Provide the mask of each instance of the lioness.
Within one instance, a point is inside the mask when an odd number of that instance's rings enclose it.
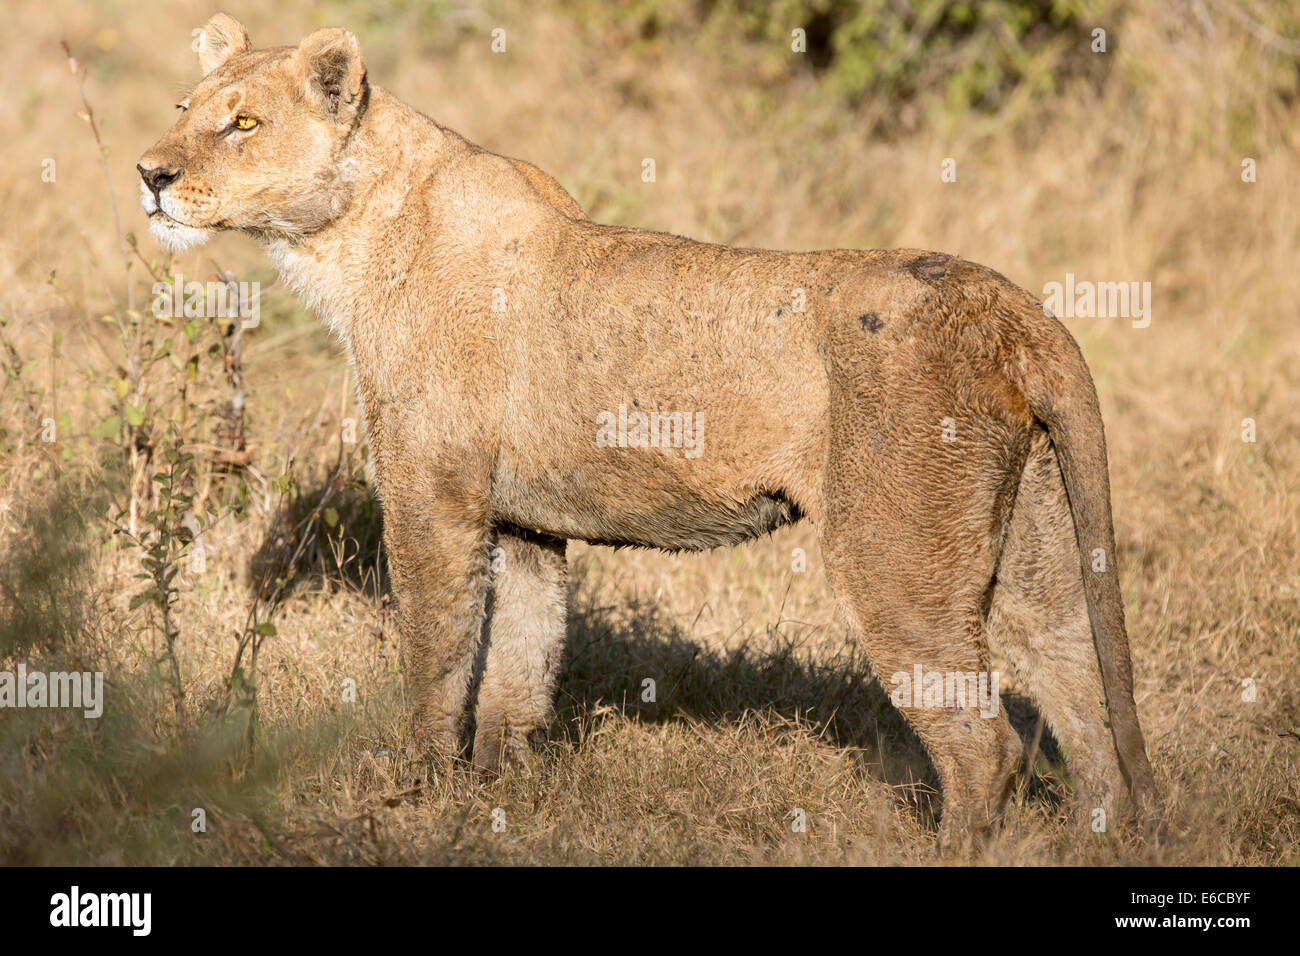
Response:
[[[298,45],[254,50],[242,24],[221,13],[207,23],[198,57],[205,76],[185,100],[175,126],[139,160],[142,194],[154,237],[177,251],[230,228],[260,239],[284,275],[346,344],[357,378],[380,497],[417,745],[424,753],[459,754],[488,591],[492,609],[472,744],[473,761],[487,769],[524,756],[533,737],[547,733],[565,629],[565,540],[688,551],[736,544],[805,517],[815,525],[833,589],[878,675],[988,673],[991,638],[1004,649],[1071,759],[1088,808],[1138,806],[1154,814],[1158,800],[1136,713],[1114,542],[1102,421],[1090,373],[1071,335],[1030,296],[993,271],[948,255],[911,250],[787,253],[704,244],[677,236],[592,223],[557,182],[530,165],[483,150],[369,83],[355,36],[341,29],[318,30]],[[941,840],[982,834],[1001,818],[1023,745],[1000,709],[994,717],[937,702],[919,688],[904,713],[928,749],[944,787]]]

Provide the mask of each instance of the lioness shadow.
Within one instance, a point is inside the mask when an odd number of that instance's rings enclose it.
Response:
[[[678,625],[654,606],[601,606],[585,588],[583,565],[571,566],[568,636],[560,675],[556,732],[576,747],[579,723],[601,705],[613,706],[630,719],[652,722],[687,720],[724,724],[737,722],[745,713],[758,713],[803,723],[815,737],[852,752],[866,774],[892,787],[932,825],[941,806],[939,779],[924,747],[873,675],[866,660],[847,634],[841,649],[822,662],[799,650],[798,634],[780,631],[761,648],[739,647],[726,651],[710,648],[684,635]],[[1026,800],[1058,810],[1066,795],[1054,770],[1063,762],[1058,746],[1029,699],[1003,693],[1000,702],[1025,745],[1026,760],[1038,733],[1036,768],[1023,783]],[[1047,773],[1035,772],[1046,763]]]
[[[303,484],[282,502],[261,543],[251,557],[246,568],[250,584],[265,595],[279,588],[287,596],[306,586],[340,585],[382,600],[389,596],[390,586],[382,541],[382,505],[360,477],[345,481],[329,478]]]
[[[722,652],[692,639],[655,606],[601,605],[588,581],[585,561],[570,562],[567,638],[557,692],[557,719],[552,735],[576,747],[579,723],[602,705],[614,706],[631,719],[653,722],[692,720],[720,724],[735,723],[748,712],[803,722],[819,738],[853,753],[866,773],[896,789],[927,822],[934,822],[941,804],[939,780],[923,746],[870,671],[869,664],[846,635],[840,650],[822,661],[800,651],[798,632],[781,630],[761,648],[744,646]],[[275,582],[290,593],[311,582],[335,581],[387,604],[390,599],[386,561],[381,542],[382,515],[378,500],[362,486],[347,486],[331,496],[332,522],[311,519],[326,485],[307,488],[284,511],[249,564],[252,581]],[[1058,746],[1030,700],[1003,693],[1000,702],[1029,752],[1039,732],[1037,755],[1049,767],[1062,765]],[[1024,783],[1027,800],[1059,808],[1065,794],[1055,773],[1032,773]],[[492,603],[489,599],[474,673],[480,674],[489,640]],[[654,680],[654,700],[643,700],[644,680]]]

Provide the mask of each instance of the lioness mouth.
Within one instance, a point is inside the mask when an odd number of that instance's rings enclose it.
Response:
[[[147,215],[151,219],[156,216],[160,216],[178,225],[189,225],[172,217],[159,207]]]

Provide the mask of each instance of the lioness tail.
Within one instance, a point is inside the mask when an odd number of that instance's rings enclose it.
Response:
[[[1034,415],[1047,427],[1060,466],[1076,532],[1086,601],[1119,763],[1137,808],[1150,830],[1162,830],[1160,802],[1137,716],[1133,693],[1131,661],[1115,549],[1105,437],[1100,409],[1092,378],[1075,340],[1057,320],[1038,311],[1029,327],[1037,333],[1021,369],[1021,387]]]

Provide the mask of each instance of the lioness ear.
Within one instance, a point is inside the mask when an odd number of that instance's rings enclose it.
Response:
[[[340,125],[350,125],[355,118],[360,107],[365,87],[365,71],[356,37],[348,31],[338,28],[326,28],[315,32],[302,41],[296,55],[308,88],[309,97],[314,101]]]
[[[250,50],[251,44],[245,27],[233,17],[225,13],[218,13],[210,19],[202,30],[199,38],[198,53],[201,68],[206,76],[219,67],[232,57]]]

